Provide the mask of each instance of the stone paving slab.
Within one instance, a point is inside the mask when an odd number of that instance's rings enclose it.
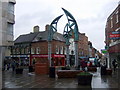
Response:
[[[100,74],[100,70],[99,70],[96,72],[95,73],[91,72],[93,75],[91,86],[86,86],[78,85],[77,82],[77,78],[59,78],[61,79],[55,78],[49,78],[48,75],[35,75],[34,73],[30,73],[29,74],[28,69],[25,69],[23,73],[24,74],[16,74],[11,71],[7,71],[3,72],[3,81],[4,85],[3,88],[118,88],[119,86],[118,82],[116,82],[115,77],[116,79],[115,75],[111,75],[110,77],[110,75],[102,76]]]

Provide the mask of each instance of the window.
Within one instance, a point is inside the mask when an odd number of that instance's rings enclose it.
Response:
[[[7,33],[11,35],[13,35],[13,24],[12,23],[8,23],[7,26]]]
[[[14,13],[14,3],[10,2],[9,1],[8,8],[9,13],[15,14]]]
[[[64,54],[68,54],[66,53],[67,49],[67,48],[65,46],[64,53]]]
[[[59,54],[59,48],[60,47],[56,46],[56,54]]]
[[[116,23],[120,22],[119,21],[118,14],[118,10],[116,13]]]
[[[39,48],[35,48],[37,49],[36,52],[38,54],[40,54],[40,48],[38,47]]]
[[[61,54],[63,54],[63,45],[61,48]]]
[[[34,50],[35,49],[31,48],[31,54],[34,54]]]
[[[111,18],[111,29],[113,26],[113,22],[112,19],[114,18]]]

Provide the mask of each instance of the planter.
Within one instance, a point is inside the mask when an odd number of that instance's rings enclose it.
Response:
[[[70,70],[70,67],[63,67],[60,69],[65,70]]]
[[[92,77],[93,75],[87,72],[81,72],[81,73],[77,75],[78,81],[78,85],[91,85],[92,79]]]
[[[16,74],[22,74],[23,72],[23,68],[18,68],[14,71],[16,71]]]
[[[88,69],[87,67],[88,71],[96,72],[97,70],[97,68],[95,67],[88,67]]]

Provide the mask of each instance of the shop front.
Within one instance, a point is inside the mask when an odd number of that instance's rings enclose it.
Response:
[[[41,63],[48,63],[48,55],[46,54],[31,54],[30,57],[30,66],[32,66],[36,63],[38,62]],[[51,66],[65,66],[65,55],[61,54],[52,54],[51,57]]]
[[[29,66],[29,55],[11,55],[11,59],[16,61],[17,64],[18,62],[20,66]]]

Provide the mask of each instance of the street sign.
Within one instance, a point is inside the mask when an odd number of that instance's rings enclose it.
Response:
[[[106,49],[102,49],[101,51],[104,55],[105,53],[106,55],[107,51]]]
[[[119,31],[115,31],[115,32],[110,33],[110,39],[120,39],[120,32]]]

